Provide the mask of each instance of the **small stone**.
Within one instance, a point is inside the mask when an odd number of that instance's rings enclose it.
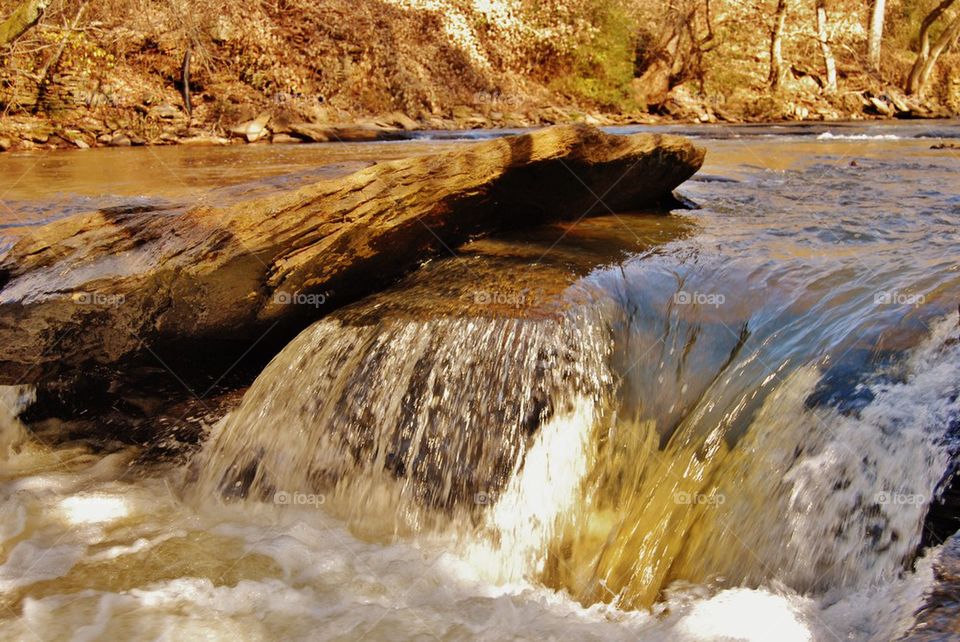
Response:
[[[288,144],[299,143],[303,141],[296,137],[287,134],[279,133],[272,136],[271,142],[274,144]]]
[[[122,134],[118,134],[110,139],[108,145],[114,147],[128,147],[132,145],[131,139],[127,136]]]
[[[403,112],[396,112],[394,116],[395,123],[400,127],[407,130],[415,130],[420,128],[419,123]]]
[[[265,136],[269,135],[269,130],[265,127],[270,120],[270,114],[264,113],[259,115],[256,119],[239,124],[229,129],[229,132],[233,135],[246,138],[247,142],[254,142]]]
[[[372,124],[378,127],[385,128],[397,127],[406,130],[414,130],[419,129],[419,124],[408,115],[400,111],[396,111],[385,116],[374,120]]]
[[[207,146],[229,145],[230,143],[229,139],[210,135],[198,135],[179,139],[179,143],[184,145]]]
[[[148,113],[152,117],[160,119],[175,119],[181,117],[183,113],[176,107],[168,103],[164,103],[151,108]]]
[[[7,138],[0,138],[0,152],[9,150],[12,146],[12,142]]]
[[[234,39],[235,35],[234,29],[226,16],[220,15],[215,21],[211,29],[210,35],[214,42],[221,44],[228,42]]]
[[[869,100],[872,106],[882,115],[890,117],[894,115],[894,109],[883,100],[879,98],[875,97],[870,97]]]
[[[805,73],[797,79],[797,84],[798,88],[807,93],[817,95],[821,89],[820,85],[814,77]]]
[[[82,119],[79,124],[80,130],[96,135],[98,135],[104,132],[104,124],[98,119],[89,116]]]

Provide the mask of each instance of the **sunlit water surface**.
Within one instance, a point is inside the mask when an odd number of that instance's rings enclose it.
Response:
[[[235,409],[183,463],[144,464],[135,448],[93,452],[80,444],[45,445],[13,417],[32,402],[30,389],[5,388],[0,402],[0,636],[4,639],[463,639],[890,640],[907,631],[931,581],[936,547],[916,557],[926,510],[948,465],[960,411],[958,303],[960,299],[958,151],[929,149],[943,137],[960,137],[958,125],[935,124],[822,128],[686,128],[708,149],[707,164],[680,192],[703,207],[665,219],[639,212],[547,227],[474,244],[429,264],[392,290],[335,313],[306,330],[270,364]],[[139,204],[163,214],[199,201],[220,203],[285,188],[384,158],[430,151],[456,142],[414,141],[386,145],[114,150],[0,158],[4,175],[20,178],[4,186],[6,244],[39,222],[74,211]]]

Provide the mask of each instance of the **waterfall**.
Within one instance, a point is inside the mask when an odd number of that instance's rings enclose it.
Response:
[[[356,532],[375,539],[445,534],[453,537],[452,548],[494,582],[534,581],[567,591],[584,604],[607,602],[625,608],[650,607],[676,582],[736,587],[782,583],[801,593],[821,593],[840,587],[862,587],[898,576],[908,568],[919,546],[923,521],[947,461],[945,427],[959,414],[956,321],[943,319],[920,345],[865,381],[870,401],[856,411],[810,402],[824,379],[823,364],[785,362],[761,379],[753,370],[767,343],[747,341],[748,331],[728,339],[725,358],[712,340],[713,372],[692,392],[659,378],[661,395],[638,404],[626,363],[676,371],[677,384],[685,379],[683,360],[705,361],[692,337],[710,335],[705,320],[670,323],[659,357],[633,335],[634,306],[609,294],[572,298],[564,313],[547,317],[375,316],[369,308],[337,313],[306,330],[273,360],[247,393],[240,407],[219,425],[196,462],[199,493],[278,503],[316,501],[347,520]],[[687,406],[668,427],[638,408],[673,408],[681,394]]]

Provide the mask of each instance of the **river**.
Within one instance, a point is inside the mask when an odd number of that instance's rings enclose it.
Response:
[[[960,439],[960,150],[930,147],[960,138],[957,122],[882,124],[660,128],[689,135],[708,150],[705,166],[677,191],[697,207],[664,216],[647,212],[617,213],[480,239],[430,262],[389,290],[335,311],[306,330],[272,360],[228,416],[204,425],[199,441],[177,445],[175,458],[144,456],[146,445],[75,438],[25,426],[15,417],[34,402],[29,387],[0,388],[0,638],[14,640],[275,640],[279,639],[892,640],[907,632],[934,581],[933,564],[942,546],[924,539],[924,522]],[[164,215],[199,202],[221,203],[288,188],[382,159],[429,152],[486,134],[459,133],[384,144],[115,149],[0,156],[0,249],[47,219],[95,208],[136,206]]]

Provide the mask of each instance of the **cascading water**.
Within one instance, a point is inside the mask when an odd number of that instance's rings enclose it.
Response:
[[[380,477],[401,480],[389,502],[402,502],[410,511],[419,505],[440,510],[491,503],[521,467],[528,445],[553,424],[584,416],[583,406],[599,407],[610,383],[603,357],[607,344],[600,329],[582,328],[555,319],[463,318],[387,321],[368,326],[352,326],[336,318],[320,322],[302,334],[274,359],[245,397],[241,405],[212,436],[201,468],[200,492],[221,492],[285,500],[285,493],[337,492],[334,487],[348,476],[338,492],[350,494],[349,507],[359,509],[367,519],[375,490],[383,490]],[[276,428],[268,433],[257,428],[267,422]]]
[[[0,621],[0,637],[70,638],[202,636],[212,639],[418,638],[465,639],[891,640],[907,631],[933,580],[931,565],[941,548],[920,549],[924,523],[960,433],[960,275],[955,160],[932,153],[927,142],[879,140],[711,140],[706,175],[682,189],[706,209],[670,217],[612,216],[476,243],[423,267],[397,287],[329,315],[286,345],[185,465],[155,470],[135,462],[133,449],[112,446],[93,454],[80,442],[50,446],[13,416],[31,400],[29,389],[5,390],[0,418],[0,603],[22,617]]]
[[[668,348],[678,335],[704,336],[709,321],[725,327],[708,309],[689,313],[697,322],[674,320],[653,346],[637,339],[636,316],[613,296],[594,295],[588,308],[578,306],[574,295],[564,316],[546,320],[487,318],[394,319],[369,326],[352,326],[337,314],[304,332],[273,361],[209,442],[201,461],[200,491],[288,499],[295,494],[322,494],[363,533],[425,530],[425,515],[433,518],[432,528],[452,530],[467,557],[498,581],[526,579],[568,590],[584,603],[613,602],[624,608],[650,607],[673,581],[758,586],[776,579],[803,593],[874,583],[906,570],[918,548],[926,507],[946,466],[945,427],[959,414],[957,325],[953,318],[937,322],[930,337],[895,369],[864,384],[874,399],[854,414],[809,405],[823,374],[814,363],[772,369],[758,384],[742,384],[742,373],[764,359],[763,344],[729,332],[727,356],[709,347],[715,366],[675,426],[660,426],[624,394],[630,373],[610,368],[615,361],[639,363],[651,355],[662,360],[655,371],[671,370],[684,381],[681,362],[698,357],[701,369],[712,360],[694,342]],[[618,271],[593,277],[594,284],[622,276]],[[368,315],[355,309],[343,317]],[[671,387],[659,376],[665,395]]]

